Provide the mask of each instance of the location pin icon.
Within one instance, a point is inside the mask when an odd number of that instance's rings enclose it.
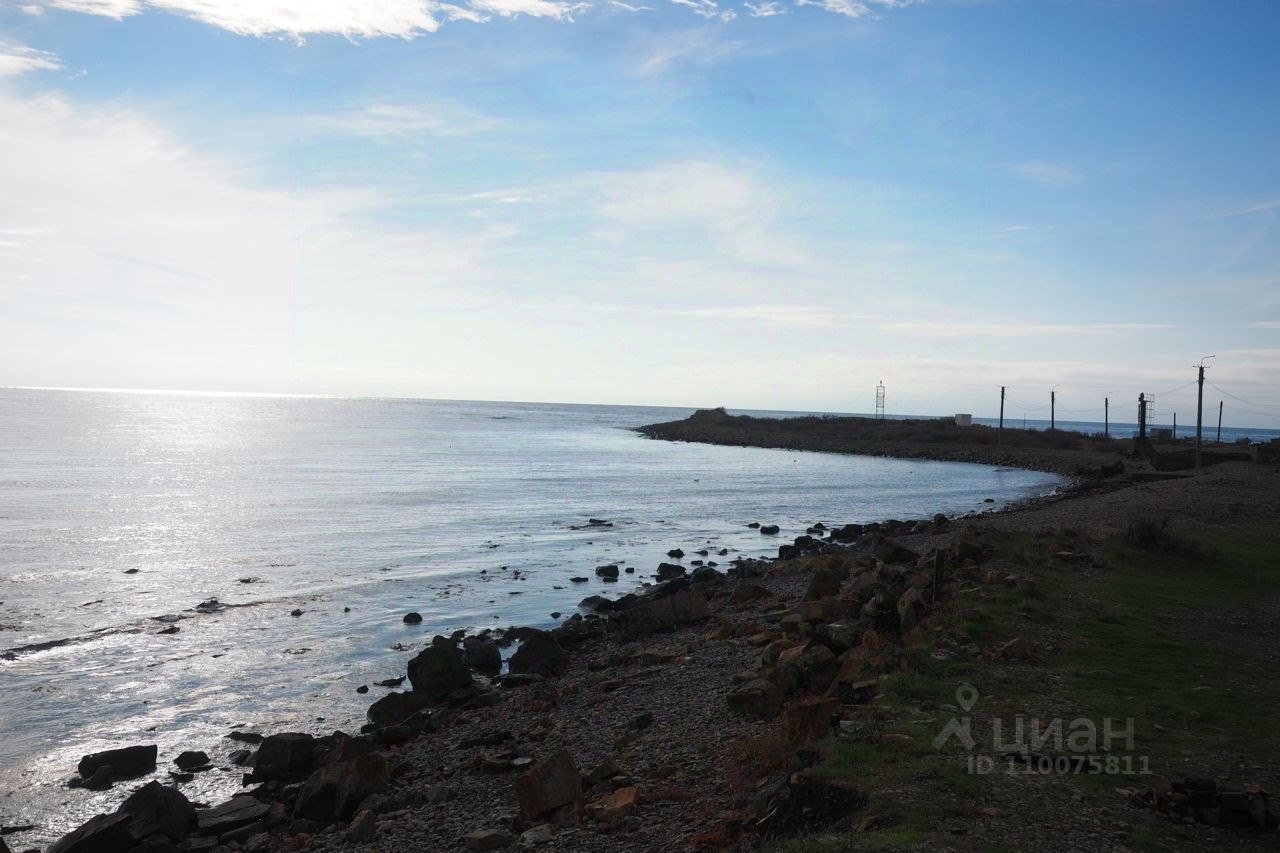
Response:
[[[976,703],[979,697],[979,693],[976,687],[968,683],[964,683],[959,686],[956,693],[957,702],[964,712],[969,712]]]

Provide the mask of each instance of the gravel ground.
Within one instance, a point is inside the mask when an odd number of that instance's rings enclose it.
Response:
[[[743,640],[707,641],[705,623],[635,642],[594,641],[577,651],[567,672],[557,680],[512,691],[506,702],[491,708],[462,713],[442,731],[419,738],[398,751],[397,758],[411,769],[399,778],[399,788],[385,797],[374,841],[354,843],[341,830],[296,843],[294,849],[333,851],[440,851],[465,849],[461,839],[476,830],[503,829],[516,837],[530,825],[519,822],[514,777],[487,775],[479,765],[484,756],[504,752],[504,747],[458,748],[462,739],[497,730],[513,734],[512,752],[540,757],[563,747],[584,773],[611,757],[639,790],[638,804],[630,817],[608,828],[589,819],[556,831],[553,840],[538,849],[562,851],[591,850],[655,851],[687,849],[690,838],[705,830],[711,819],[742,802],[731,774],[734,746],[765,734],[769,724],[729,716],[724,702],[734,674],[752,667],[756,651]],[[643,714],[653,714],[652,724],[636,732],[631,723]],[[445,801],[431,802],[444,789],[450,793]]]

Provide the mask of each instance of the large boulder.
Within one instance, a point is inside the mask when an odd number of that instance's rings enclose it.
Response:
[[[566,750],[559,750],[537,762],[515,782],[515,790],[522,814],[526,819],[534,820],[554,810],[578,801],[582,795],[581,777],[572,758]]]
[[[223,803],[213,807],[196,811],[198,833],[202,835],[218,835],[248,826],[266,817],[271,809],[267,804],[247,794],[240,794]]]
[[[431,697],[426,693],[415,691],[399,692],[393,690],[377,700],[367,709],[366,716],[376,726],[390,726],[402,723],[432,704]]]
[[[471,686],[472,680],[463,652],[450,643],[433,643],[408,662],[408,677],[415,691],[421,691],[437,700],[443,699],[455,690]]]
[[[814,601],[829,597],[838,596],[841,589],[842,579],[838,573],[830,569],[820,568],[814,571],[801,600],[808,601]]]
[[[685,588],[664,596],[656,596],[612,618],[611,625],[622,633],[635,635],[651,633],[670,629],[677,625],[706,620],[710,614],[706,598],[696,590]]]
[[[163,785],[156,781],[151,781],[136,791],[121,804],[117,812],[132,816],[131,831],[136,838],[145,839],[155,836],[161,836],[175,842],[183,841],[193,832],[197,824],[195,808],[182,793],[174,788]]]
[[[340,754],[330,763],[314,772],[306,781],[298,795],[293,812],[294,818],[329,822],[335,820],[350,821],[366,798],[381,791],[389,784],[391,777],[390,765],[385,754],[377,751],[360,754],[353,740],[351,748],[340,749]]]
[[[677,564],[663,562],[659,565],[656,572],[656,577],[661,581],[672,580],[676,578],[684,577],[686,573],[685,567]]]
[[[556,640],[548,631],[532,630],[509,659],[509,672],[517,674],[533,674],[548,677],[559,676],[568,665],[568,656]]]
[[[125,747],[84,755],[79,762],[77,768],[81,778],[88,779],[101,767],[110,766],[114,779],[119,779],[142,775],[156,769],[158,747],[154,744]]]
[[[316,739],[310,734],[291,732],[269,735],[262,742],[257,752],[252,776],[254,781],[287,780],[304,776],[311,771],[316,743]]]
[[[136,845],[139,840],[131,831],[132,815],[120,812],[108,815],[104,814],[95,816],[72,832],[64,836],[48,848],[47,853],[118,853],[129,850]]]
[[[776,716],[780,710],[785,697],[784,692],[779,686],[768,680],[760,678],[748,682],[728,695],[727,700],[730,710],[745,716],[768,720]]]

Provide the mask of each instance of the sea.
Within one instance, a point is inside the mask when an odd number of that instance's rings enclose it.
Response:
[[[1053,491],[1062,484],[1055,475],[979,465],[658,442],[633,432],[639,425],[684,418],[691,409],[557,404],[0,389],[0,824],[37,827],[7,838],[15,850],[45,844],[96,813],[113,810],[137,782],[97,793],[65,786],[83,753],[135,743],[158,743],[161,762],[154,777],[168,781],[173,758],[184,749],[205,750],[217,767],[180,786],[191,800],[216,803],[238,789],[240,770],[228,762],[231,729],[315,732],[359,729],[366,707],[386,690],[375,682],[404,674],[407,660],[439,633],[516,625],[552,626],[571,614],[586,595],[618,596],[647,581],[670,548],[728,550],[725,558],[768,555],[809,526],[980,512]],[[595,577],[594,568],[608,562],[635,569],[611,585]],[[780,525],[778,537],[762,536],[750,522]],[[408,611],[421,613],[421,624],[404,624]]]

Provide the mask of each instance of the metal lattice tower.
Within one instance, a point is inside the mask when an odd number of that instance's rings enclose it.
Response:
[[[885,399],[885,386],[881,380],[876,389],[876,419],[884,419]]]

